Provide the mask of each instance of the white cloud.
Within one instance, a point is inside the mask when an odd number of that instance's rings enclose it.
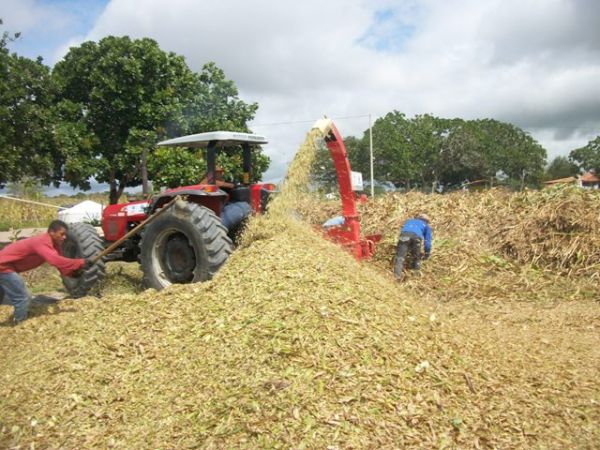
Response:
[[[35,0],[3,0],[0,12],[0,16],[3,20],[5,25],[13,32],[21,32],[25,34],[33,31],[42,26],[50,32],[58,30],[68,25],[74,18],[55,6],[40,3]]]
[[[528,130],[555,156],[582,145],[600,133],[600,13],[600,3],[594,0],[333,0],[326,1],[226,0],[215,2],[145,0],[111,0],[85,38],[97,40],[108,34],[155,38],[164,49],[184,55],[192,69],[199,70],[206,61],[215,61],[237,85],[242,99],[260,104],[255,131],[269,136],[271,143],[266,149],[274,161],[268,177],[279,177],[310,127],[310,123],[261,126],[257,125],[317,119],[324,113],[332,117],[362,116],[371,112],[375,117],[396,109],[409,115],[429,113],[443,117],[492,118],[511,122]],[[366,116],[336,122],[343,135],[359,135],[369,126]]]
[[[62,44],[53,51],[50,57],[51,61],[59,61],[69,52],[70,48],[80,46],[83,42],[87,40],[82,34],[78,36],[73,36],[69,38],[66,42]]]
[[[0,6],[0,16],[4,23],[3,28],[11,34],[18,32],[22,34],[16,41],[9,43],[9,48],[16,53],[31,58],[43,56],[45,63],[52,65],[61,58],[68,50],[67,42],[73,45],[78,45],[90,28],[90,24],[102,9],[107,0],[63,0],[59,1],[49,0],[3,0]]]

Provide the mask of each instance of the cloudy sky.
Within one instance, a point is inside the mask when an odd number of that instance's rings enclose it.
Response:
[[[0,11],[4,30],[23,33],[21,38],[10,46],[13,51],[31,58],[41,55],[48,66],[61,59],[71,46],[113,34],[155,38],[163,49],[185,56],[189,66],[198,72],[207,61],[214,61],[238,87],[242,100],[259,103],[260,108],[251,128],[271,140],[266,150],[274,162],[265,179],[279,178],[314,121],[325,114],[334,119],[342,134],[360,136],[368,127],[370,113],[373,121],[394,109],[410,115],[429,113],[440,117],[489,118],[510,122],[530,132],[548,151],[550,159],[581,146],[600,133],[600,0],[216,0],[1,0]]]

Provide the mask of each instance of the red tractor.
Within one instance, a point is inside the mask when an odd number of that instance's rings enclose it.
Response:
[[[104,209],[102,217],[103,240],[91,224],[77,223],[70,226],[68,237],[63,248],[64,256],[73,257],[92,258],[102,253],[109,254],[76,278],[62,278],[68,292],[74,297],[84,296],[105,274],[105,262],[117,260],[129,262],[139,261],[143,272],[144,286],[160,290],[172,284],[190,283],[209,280],[224,263],[232,251],[235,234],[247,217],[254,213],[263,213],[267,203],[276,186],[270,183],[250,183],[251,173],[251,153],[254,146],[267,143],[265,137],[253,134],[219,131],[185,136],[160,142],[158,146],[172,146],[206,148],[207,173],[205,178],[197,184],[167,190],[147,200],[111,205]],[[236,184],[221,182],[216,165],[217,150],[240,146],[242,150],[243,172],[242,180]],[[135,234],[134,228],[141,228],[141,233]]]

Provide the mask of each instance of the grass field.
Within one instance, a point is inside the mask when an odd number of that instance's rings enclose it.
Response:
[[[105,205],[108,204],[108,197],[103,194],[90,194],[83,196],[67,196],[45,197],[31,199],[25,198],[23,200],[46,204],[47,206],[37,204],[18,201],[6,198],[0,197],[0,231],[16,230],[22,228],[45,228],[51,220],[57,219],[58,207],[70,207],[84,200],[92,200]]]

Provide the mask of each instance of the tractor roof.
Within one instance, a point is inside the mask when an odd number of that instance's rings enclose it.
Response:
[[[157,146],[171,146],[194,147],[207,147],[209,142],[213,141],[217,141],[217,146],[224,147],[232,146],[244,143],[248,143],[258,145],[268,143],[267,139],[263,136],[249,133],[245,133],[224,131],[216,131],[212,132],[202,133],[179,137],[159,142]]]

